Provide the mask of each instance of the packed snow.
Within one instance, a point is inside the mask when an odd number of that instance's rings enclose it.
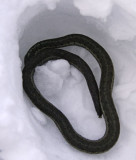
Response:
[[[0,10],[0,82],[0,98],[1,104],[0,115],[0,160],[78,160],[136,160],[136,155],[135,149],[136,143],[136,70],[136,0],[68,0],[24,0],[20,1],[16,0],[5,1],[1,1]],[[86,35],[92,38],[105,48],[113,61],[115,72],[115,79],[113,91],[113,98],[119,116],[121,129],[119,138],[115,146],[107,152],[100,154],[88,154],[77,150],[68,144],[52,120],[44,114],[32,103],[23,90],[22,81],[22,70],[24,66],[24,57],[30,47],[40,40],[64,36],[64,35],[78,33]],[[84,77],[77,69],[72,66],[66,60],[62,60],[50,61],[43,65],[36,68],[34,77],[35,83],[37,87],[46,99],[47,99],[65,114],[77,132],[87,138],[92,139],[97,139],[103,136],[105,129],[105,123],[103,118],[98,118]],[[80,47],[65,47],[64,49],[78,55],[86,61],[91,68],[99,86],[101,72],[98,64],[92,55],[87,51]]]

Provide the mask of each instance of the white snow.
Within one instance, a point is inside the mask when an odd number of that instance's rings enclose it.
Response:
[[[94,4],[94,1],[87,0],[83,1],[79,0],[74,0],[74,3],[77,8],[79,8],[81,14],[85,16],[91,16],[95,18],[101,18],[105,19],[110,13],[111,12],[112,4],[113,2],[110,0],[96,0]]]
[[[20,1],[16,0],[5,1],[1,1],[0,10],[0,100],[0,160],[80,160],[136,160],[136,154],[135,149],[136,143],[136,82],[136,21],[136,0],[72,0],[67,1],[65,0],[24,0]],[[37,109],[29,99],[23,90],[22,83],[22,73],[24,57],[30,47],[37,42],[41,40],[63,36],[72,33],[79,33],[87,35],[102,45],[108,52],[113,62],[115,70],[115,81],[113,91],[113,98],[120,120],[121,130],[119,139],[115,146],[107,152],[97,155],[87,154],[79,151],[70,146],[65,140],[52,120]],[[36,68],[35,77],[35,82],[38,88],[43,95],[66,115],[77,132],[90,139],[97,139],[103,136],[105,129],[104,119],[99,119],[95,111],[92,100],[85,79],[82,74],[65,60],[58,60],[56,61],[50,61],[42,66]],[[78,55],[88,63],[92,70],[96,78],[98,85],[100,80],[100,69],[95,59],[85,49],[78,47],[65,47],[65,49]]]

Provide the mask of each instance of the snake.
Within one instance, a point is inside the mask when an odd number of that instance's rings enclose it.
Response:
[[[42,112],[50,117],[54,122],[60,131],[67,142],[77,149],[84,152],[93,154],[97,154],[102,153],[107,151],[113,147],[117,141],[120,133],[120,126],[119,119],[113,100],[112,96],[112,92],[114,81],[114,69],[112,61],[110,57],[104,48],[95,41],[89,37],[85,35],[79,34],[71,34],[61,37],[52,39],[44,40],[38,42],[30,48],[25,56],[24,61],[24,68],[22,72],[23,82],[23,87],[26,93],[35,106],[39,108]],[[42,95],[35,85],[34,80],[35,68],[42,65],[50,60],[56,60],[59,59],[64,59],[68,61],[72,65],[78,69],[84,76],[88,86],[98,117],[103,117],[106,125],[106,129],[104,135],[100,138],[95,140],[91,140],[82,136],[78,133],[77,133],[68,119],[65,115],[50,102],[42,96]],[[69,46],[77,46],[82,47],[91,53],[97,61],[100,67],[101,71],[101,75],[99,89],[94,76],[90,68],[86,62],[81,58],[79,56],[62,49],[62,48]]]

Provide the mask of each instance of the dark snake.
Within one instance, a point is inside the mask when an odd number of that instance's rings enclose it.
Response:
[[[25,66],[23,70],[23,85],[24,89],[28,96],[31,100],[40,110],[51,118],[55,123],[68,143],[69,143],[74,147],[82,151],[89,153],[101,153],[106,151],[110,149],[116,142],[119,136],[120,128],[119,120],[113,101],[112,96],[112,92],[114,77],[114,70],[113,65],[111,59],[105,50],[96,42],[90,38],[84,35],[78,34],[70,34],[72,35],[67,35],[63,37],[52,39],[40,41],[30,48],[25,57]],[[70,64],[74,66],[80,71],[81,71],[85,78],[94,103],[95,108],[97,113],[100,118],[103,115],[106,125],[106,129],[105,133],[103,137],[97,140],[90,140],[81,136],[81,135],[76,132],[64,114],[59,110],[51,103],[42,96],[40,92],[37,88],[34,82],[33,75],[34,77],[35,68],[42,65],[50,60],[55,60],[58,59],[63,59],[67,60]],[[101,77],[99,90],[98,88],[93,74],[87,63],[83,61],[80,57],[69,52],[58,48],[69,46],[74,46],[74,45],[82,47],[86,49],[95,57],[98,62],[101,69]]]

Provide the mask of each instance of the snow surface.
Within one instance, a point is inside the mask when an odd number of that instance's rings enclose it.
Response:
[[[5,1],[1,1],[0,10],[0,82],[0,99],[1,103],[0,130],[0,160],[77,160],[136,160],[136,154],[135,150],[136,142],[136,83],[136,44],[136,0],[73,0],[24,0],[20,1],[16,0]],[[119,139],[115,146],[107,152],[97,155],[87,154],[79,151],[70,146],[65,140],[51,119],[38,110],[31,102],[24,92],[22,85],[22,72],[24,56],[29,48],[38,41],[45,39],[53,38],[72,33],[80,33],[91,37],[103,46],[107,51],[111,57],[115,68],[115,80],[113,92],[113,97],[118,114],[120,119],[121,131]],[[65,114],[68,118],[77,132],[86,137],[92,139],[97,139],[104,135],[105,128],[105,124],[103,119],[98,118],[94,108],[93,103],[84,78],[82,74],[65,60],[59,60],[55,61],[50,61],[44,65],[36,68],[35,78],[35,82],[38,88],[44,96]],[[85,50],[79,47],[66,47],[65,49],[70,51],[78,55],[86,61],[92,69],[99,85],[100,77],[100,69],[94,58]]]

